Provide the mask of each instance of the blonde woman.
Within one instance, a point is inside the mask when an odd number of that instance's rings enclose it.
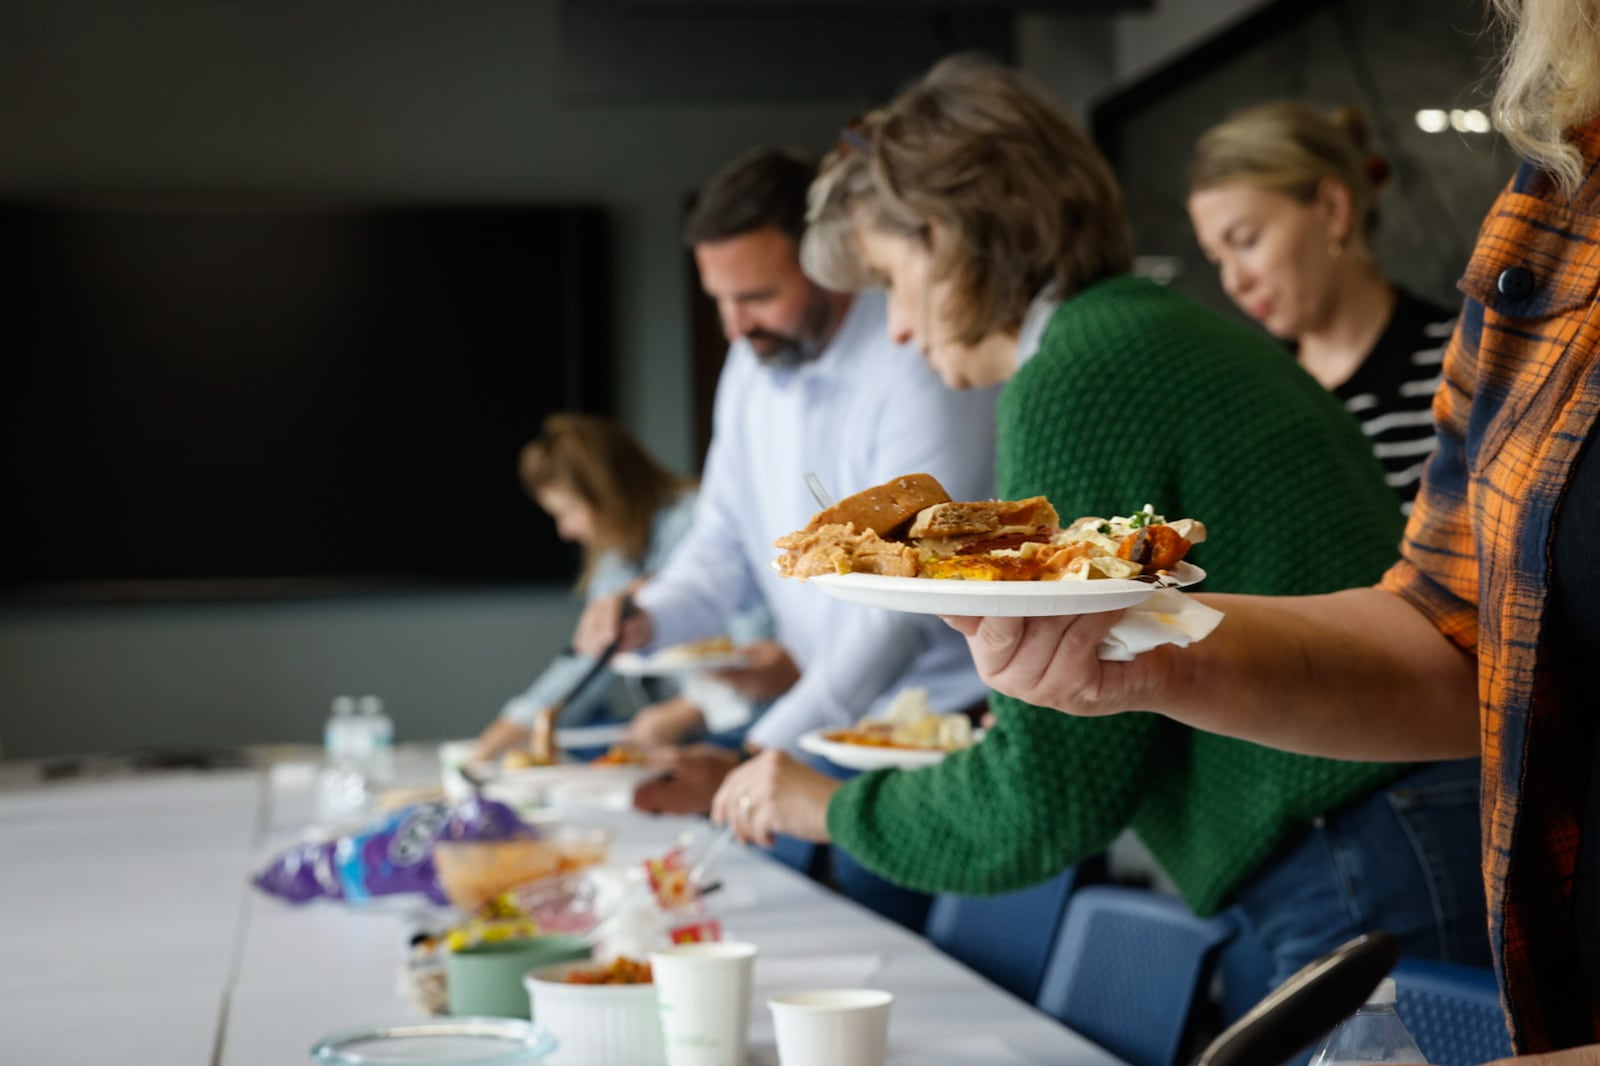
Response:
[[[1249,109],[1208,130],[1197,143],[1191,167],[1188,209],[1202,251],[1217,268],[1227,296],[1270,334],[1292,345],[1300,363],[1359,420],[1407,513],[1435,441],[1430,407],[1444,347],[1455,315],[1387,282],[1371,248],[1378,221],[1377,198],[1388,166],[1368,149],[1365,123],[1351,108],[1326,114],[1298,101],[1281,101]]]
[[[890,335],[917,344],[948,384],[959,389],[1006,382],[998,410],[997,491],[1009,498],[1046,494],[1066,516],[1125,513],[1150,501],[1168,514],[1202,517],[1219,534],[1198,550],[1216,588],[1271,593],[1325,591],[1374,580],[1393,559],[1402,518],[1363,437],[1335,400],[1262,335],[1128,272],[1133,257],[1120,192],[1103,157],[1040,90],[1016,72],[973,59],[946,60],[898,99],[850,129],[814,185],[803,255],[807,271],[830,287],[888,289]],[[712,813],[754,840],[776,832],[836,842],[876,873],[919,890],[988,894],[1018,889],[1099,853],[1127,827],[1139,835],[1198,914],[1234,907],[1275,960],[1278,979],[1363,929],[1391,929],[1418,955],[1487,962],[1477,881],[1477,765],[1469,760],[1429,767],[1305,758],[1202,733],[1155,716],[1073,719],[997,695],[989,701],[996,723],[981,743],[923,771],[876,771],[840,784],[775,753],[764,753],[727,778]]]
[[[618,592],[658,569],[689,527],[696,496],[693,482],[670,471],[649,454],[627,430],[606,417],[577,413],[558,413],[546,417],[540,435],[522,449],[518,470],[525,490],[555,522],[558,536],[582,548],[582,566],[576,590],[588,600]],[[594,660],[568,650],[556,658],[525,692],[509,701],[479,737],[474,758],[493,758],[510,748],[528,744],[535,716],[544,708],[565,697],[584,676]],[[567,701],[562,717],[570,723],[599,716],[611,675],[603,672]]]
[[[1526,160],[1490,212],[1461,285],[1468,298],[1447,351],[1435,407],[1439,438],[1402,543],[1402,558],[1376,586],[1305,599],[1215,598],[1228,621],[1194,649],[1152,654],[1125,665],[1102,664],[1080,649],[1093,648],[1115,616],[1040,620],[957,619],[986,678],[1001,691],[1078,715],[1105,716],[1139,707],[1201,728],[1304,752],[1348,758],[1446,758],[1483,752],[1483,865],[1492,940],[1513,1042],[1519,1052],[1553,1052],[1542,1063],[1600,1063],[1600,736],[1591,666],[1600,652],[1600,568],[1594,564],[1600,517],[1600,454],[1594,446],[1600,397],[1600,20],[1598,0],[1498,0],[1495,7],[1510,38],[1494,108],[1496,124]],[[1286,693],[1294,695],[1295,713],[1283,714]]]

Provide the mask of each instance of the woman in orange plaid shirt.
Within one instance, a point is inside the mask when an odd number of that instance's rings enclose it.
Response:
[[[1600,0],[1492,0],[1511,35],[1495,106],[1496,124],[1527,160],[1488,215],[1461,287],[1466,298],[1433,407],[1439,438],[1402,545],[1402,558],[1376,587],[1305,598],[1207,597],[1229,616],[1209,639],[1188,649],[1158,649],[1130,663],[1101,663],[1094,651],[1119,614],[1050,619],[950,619],[966,634],[983,678],[1001,692],[1078,715],[1154,709],[1194,726],[1304,753],[1367,760],[1421,760],[1483,755],[1484,868],[1491,929],[1513,1042],[1520,1052],[1553,1052],[1560,1063],[1600,1063],[1600,713],[1586,667],[1600,655],[1600,445],[1591,448],[1600,395]],[[1292,516],[1264,516],[1259,536],[1293,537]]]

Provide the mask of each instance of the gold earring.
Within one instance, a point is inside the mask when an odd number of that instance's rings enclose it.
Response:
[[[1337,260],[1342,257],[1344,250],[1343,242],[1339,240],[1330,241],[1328,251],[1330,258]]]

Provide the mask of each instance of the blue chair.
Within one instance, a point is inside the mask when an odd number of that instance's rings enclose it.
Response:
[[[1397,989],[1396,1010],[1430,1063],[1452,1066],[1467,1066],[1510,1056],[1512,1051],[1498,986],[1492,969],[1403,957],[1392,974]]]
[[[1070,867],[1049,880],[1019,891],[986,897],[946,893],[935,896],[924,926],[925,935],[936,947],[1013,994],[1031,1003],[1035,998],[1070,894],[1076,885],[1087,879],[1085,866]]]
[[[1132,1066],[1172,1066],[1185,1060],[1194,1005],[1207,995],[1218,951],[1236,935],[1238,924],[1225,914],[1205,920],[1196,916],[1178,899],[1149,891],[1118,886],[1090,886],[1072,895],[1035,1005]]]

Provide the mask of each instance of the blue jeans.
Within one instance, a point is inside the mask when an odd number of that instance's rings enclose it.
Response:
[[[1267,956],[1261,995],[1313,960],[1362,932],[1380,929],[1399,937],[1405,955],[1479,966],[1491,965],[1482,877],[1479,808],[1479,762],[1475,759],[1421,765],[1371,794],[1317,818],[1307,833],[1286,843],[1238,892],[1232,913]],[[1232,988],[1229,1001],[1253,1001],[1248,989]]]

